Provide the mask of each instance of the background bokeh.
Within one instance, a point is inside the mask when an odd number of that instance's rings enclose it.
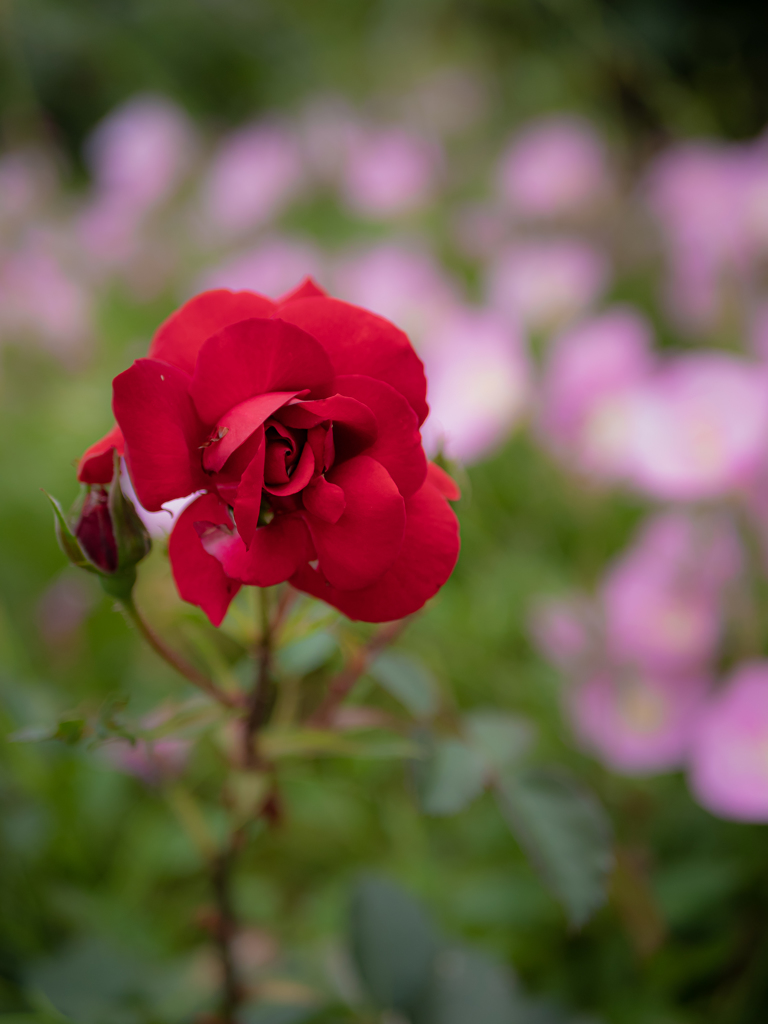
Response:
[[[398,643],[458,708],[522,714],[536,726],[538,755],[565,764],[600,796],[616,831],[616,863],[608,902],[581,931],[569,927],[486,795],[455,816],[423,816],[401,762],[329,758],[284,769],[286,822],[258,838],[238,879],[243,964],[284,1004],[344,983],[338,961],[349,889],[361,868],[385,874],[419,897],[445,933],[497,958],[535,1001],[520,1020],[656,1024],[760,1024],[768,1013],[768,670],[766,540],[768,441],[768,14],[760,3],[681,0],[328,0],[130,0],[23,0],[0,8],[0,357],[0,1020],[55,1021],[62,1005],[77,1024],[192,1021],[216,983],[203,917],[208,894],[198,855],[179,825],[173,746],[152,771],[108,746],[18,739],[79,714],[137,719],[190,694],[141,644],[93,581],[63,566],[42,487],[68,504],[76,496],[74,461],[110,424],[110,378],[142,354],[162,318],[203,286],[248,287],[277,297],[309,273],[334,294],[382,313],[407,330],[427,366],[433,412],[423,435],[461,482],[462,556],[452,580]],[[243,653],[232,617],[222,640],[176,598],[163,550],[166,516],[140,582],[140,600],[173,641],[237,673]],[[188,770],[202,799],[214,793],[216,751],[203,742]],[[398,704],[367,677],[352,699],[391,711]]]

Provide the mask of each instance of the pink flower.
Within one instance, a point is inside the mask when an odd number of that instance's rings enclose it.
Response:
[[[243,290],[255,291],[276,298],[292,289],[296,282],[308,276],[322,280],[322,256],[313,243],[284,236],[275,235],[264,240],[255,247],[231,257],[205,273],[200,279],[199,290],[226,288],[236,291]]]
[[[503,250],[488,269],[487,292],[492,307],[515,319],[519,319],[533,331],[549,330],[562,325],[584,313],[598,298],[606,286],[609,278],[609,266],[605,255],[589,244],[574,238],[561,237],[550,239],[516,243]]]
[[[695,519],[681,512],[659,514],[646,523],[634,544],[609,570],[600,589],[609,655],[620,663],[644,666],[652,671],[667,674],[685,674],[705,664],[714,654],[720,638],[724,590],[735,578],[741,566],[741,552],[734,532],[724,521],[712,518]]]
[[[717,816],[745,821],[768,822],[768,661],[757,661],[740,665],[723,689],[712,697],[698,722],[691,757],[690,784],[697,801]]]
[[[393,322],[408,334],[412,341],[417,345],[452,312],[457,303],[457,289],[433,258],[426,251],[388,242],[347,255],[338,265],[335,278],[340,297],[357,305],[363,306]]]
[[[609,176],[603,144],[593,127],[587,122],[575,117],[556,116],[533,123],[514,139],[502,155],[497,172],[498,189],[503,199],[513,211],[529,217],[548,217],[575,212],[601,198],[610,186]]]
[[[606,670],[571,688],[567,694],[566,709],[577,736],[607,767],[622,774],[641,775],[674,769],[684,762],[692,741],[696,723],[708,691],[708,680],[698,675],[670,677],[631,670]]]
[[[412,212],[426,206],[434,196],[441,164],[441,152],[435,143],[404,128],[375,129],[362,130],[354,135],[348,148],[342,174],[342,197],[347,206],[356,213],[366,217],[383,219]]]
[[[176,105],[161,97],[136,97],[116,109],[98,125],[87,144],[87,156],[93,171],[98,192],[116,202],[139,211],[145,210],[169,197],[188,168],[194,148],[194,134],[188,118]]]
[[[677,358],[636,394],[632,406],[632,480],[640,489],[659,499],[694,500],[717,496],[747,486],[754,478],[765,458],[765,440],[768,433],[768,393],[766,376],[757,365],[736,357],[717,353],[697,353]]]
[[[102,753],[112,767],[123,773],[136,777],[148,785],[156,785],[180,776],[184,770],[188,761],[191,744],[187,739],[169,736],[153,741],[139,739],[133,744],[127,739],[117,738],[109,740],[101,748]]]
[[[503,442],[523,412],[529,393],[528,366],[521,335],[491,312],[463,308],[458,310],[426,341],[423,353],[428,382],[428,398],[431,412],[421,431],[427,453],[435,452],[441,445],[447,457],[470,463],[479,460]]]
[[[626,470],[629,456],[630,426],[627,401],[638,385],[649,377],[653,366],[651,327],[640,314],[628,307],[615,307],[570,329],[553,341],[546,364],[541,397],[541,425],[546,438],[565,460],[575,460],[579,469],[606,478],[620,477]]]
[[[229,136],[223,141],[215,155],[203,188],[202,202],[205,222],[224,235],[241,234],[278,216],[300,191],[304,181],[304,171],[298,140],[286,128],[271,124],[252,124]]]
[[[572,668],[586,657],[590,650],[591,642],[588,618],[589,610],[579,600],[562,598],[542,601],[534,608],[530,624],[532,633],[536,646],[548,661],[563,669]]]

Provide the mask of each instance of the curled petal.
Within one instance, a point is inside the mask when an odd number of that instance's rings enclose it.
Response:
[[[234,292],[224,289],[219,289],[204,292],[194,297],[172,315],[160,326],[150,346],[148,357],[172,364],[188,374],[193,374],[199,351],[205,341],[228,325],[256,317],[270,317],[276,306],[272,300],[251,291]]]
[[[323,476],[319,476],[305,488],[302,495],[304,506],[311,514],[329,523],[336,523],[344,512],[346,505],[346,500],[343,489],[335,484],[328,482]]]
[[[427,468],[427,479],[444,497],[450,501],[458,501],[461,497],[461,491],[453,478],[434,462],[429,462]]]
[[[307,528],[298,515],[277,515],[271,523],[256,530],[248,550],[238,533],[224,527],[212,527],[205,523],[199,524],[204,548],[220,562],[226,575],[236,578],[247,584],[264,587],[279,584],[295,573],[299,565],[314,558],[314,549]]]
[[[203,465],[208,472],[220,471],[232,453],[260,427],[269,416],[292,398],[303,392],[292,392],[275,392],[258,395],[243,402],[226,412],[216,425],[215,436],[203,453]]]
[[[404,498],[414,493],[420,488],[426,476],[427,466],[416,415],[406,399],[390,385],[367,376],[357,375],[338,376],[334,384],[339,393],[357,399],[366,405],[375,415],[378,426],[378,434],[373,444],[364,453],[378,461],[389,471]]]
[[[298,463],[292,475],[287,482],[275,485],[264,483],[264,490],[274,495],[283,496],[295,494],[302,490],[311,480],[315,472],[315,456],[310,444],[305,444]]]
[[[183,600],[201,607],[215,627],[221,624],[231,601],[240,588],[240,582],[227,576],[220,562],[204,549],[194,524],[199,521],[231,526],[231,519],[227,505],[213,494],[204,494],[187,507],[176,522],[169,541],[169,553],[173,574],[179,593]]]
[[[258,527],[264,481],[264,473],[266,445],[262,435],[262,441],[255,456],[244,470],[237,486],[236,498],[234,502],[233,512],[238,531],[248,547]]]
[[[359,456],[335,466],[327,475],[328,481],[343,490],[346,503],[343,513],[334,524],[306,510],[304,514],[325,578],[340,589],[355,589],[367,586],[384,574],[396,559],[402,542],[405,525],[405,509],[403,500],[393,480],[381,464],[366,456]]]
[[[342,590],[331,585],[322,571],[305,564],[289,581],[294,587],[321,599],[336,607],[351,619],[372,622],[384,622],[401,618],[416,611],[443,586],[454,568],[459,552],[458,522],[449,505],[436,487],[428,479],[419,491],[405,501],[407,517],[403,543],[394,564],[382,577],[370,586],[356,590]]]
[[[278,307],[274,315],[303,329],[316,338],[325,349],[337,375],[358,374],[370,376],[388,383],[407,399],[421,424],[427,416],[426,383],[423,366],[405,334],[388,321],[366,310],[329,297],[295,299]]]
[[[216,424],[226,412],[248,399],[264,393],[307,390],[312,394],[327,394],[333,375],[328,358],[321,346],[304,331],[277,319],[250,319],[227,327],[206,341],[200,350],[190,388],[190,392],[201,419],[208,424]]]
[[[119,426],[115,425],[105,436],[88,448],[79,461],[77,477],[80,482],[88,484],[110,483],[114,470],[113,450],[116,450],[121,457],[124,453],[124,438]]]
[[[368,406],[355,398],[338,394],[328,398],[312,401],[296,401],[282,407],[274,417],[287,426],[300,429],[310,429],[331,420],[334,428],[334,441],[337,458],[349,458],[369,447],[376,440],[378,429],[374,413]]]
[[[159,511],[164,503],[207,488],[210,482],[202,467],[199,450],[208,432],[198,418],[188,392],[189,377],[171,365],[150,359],[141,359],[113,380],[113,410],[125,439],[126,459],[131,479],[140,502],[148,511]]]

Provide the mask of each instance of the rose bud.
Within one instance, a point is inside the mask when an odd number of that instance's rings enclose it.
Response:
[[[85,484],[68,517],[63,512],[58,502],[49,495],[54,510],[57,539],[66,556],[75,565],[97,574],[105,590],[115,597],[124,598],[130,595],[136,576],[135,565],[148,554],[151,544],[149,536],[133,505],[124,495],[120,485],[119,456],[113,452],[113,475],[109,483]]]

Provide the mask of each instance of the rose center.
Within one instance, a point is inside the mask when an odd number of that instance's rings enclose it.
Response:
[[[269,486],[278,486],[289,482],[293,472],[299,462],[306,440],[306,431],[287,427],[274,420],[269,420],[266,425],[265,436],[266,446],[264,472],[264,482]]]

